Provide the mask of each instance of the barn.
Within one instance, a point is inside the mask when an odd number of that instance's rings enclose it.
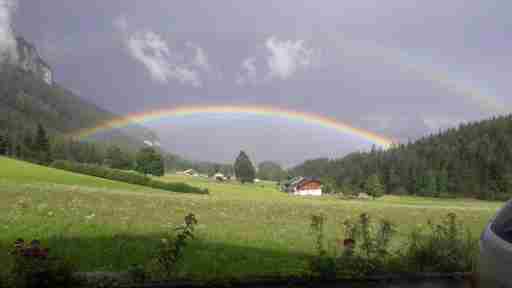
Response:
[[[282,187],[283,191],[293,195],[304,196],[322,196],[321,182],[317,179],[305,177],[296,177],[285,183]]]

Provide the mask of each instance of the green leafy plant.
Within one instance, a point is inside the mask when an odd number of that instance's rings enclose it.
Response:
[[[315,247],[317,254],[310,259],[310,268],[313,273],[325,279],[330,279],[335,278],[336,274],[336,262],[334,257],[330,256],[325,246],[325,233],[324,229],[325,221],[325,215],[311,215],[311,221],[310,228],[313,235],[315,239]]]
[[[339,272],[345,276],[361,276],[389,271],[391,259],[395,256],[390,247],[391,241],[396,231],[393,224],[386,220],[382,220],[377,223],[372,223],[369,215],[364,213],[360,215],[358,222],[353,222],[347,219],[343,224],[345,237],[341,253],[337,260]]]
[[[73,275],[75,268],[71,263],[55,257],[50,257],[48,248],[43,248],[38,240],[33,240],[28,246],[22,239],[18,239],[15,244],[11,254],[14,258],[14,262],[9,277],[9,286],[30,288],[35,287],[72,287],[77,284]]]
[[[145,272],[145,267],[142,265],[131,265],[128,270],[128,273],[130,277],[130,280],[134,283],[142,283],[146,281],[147,277],[146,270]]]
[[[477,241],[472,235],[458,220],[454,213],[449,213],[440,223],[436,224],[429,221],[426,229],[416,229],[411,234],[405,248],[405,252],[403,256],[409,269],[419,272],[453,272],[472,271],[476,263],[478,247]]]
[[[195,226],[198,222],[194,214],[188,214],[184,219],[184,223],[175,229],[176,235],[174,239],[167,238],[163,238],[158,249],[157,254],[155,259],[159,269],[163,273],[166,278],[170,278],[176,270],[178,265],[184,256],[184,251],[190,239],[194,239],[194,230]]]

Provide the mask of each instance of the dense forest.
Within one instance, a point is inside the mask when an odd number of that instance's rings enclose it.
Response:
[[[385,193],[392,194],[444,197],[474,197],[482,199],[509,199],[512,195],[512,114],[477,122],[462,124],[458,127],[424,137],[411,143],[397,145],[385,151],[374,148],[370,151],[353,153],[339,159],[315,159],[306,161],[290,170],[290,174],[317,177],[321,178],[334,191],[346,193],[357,193],[364,190],[365,185],[370,177],[376,175],[385,188]]]

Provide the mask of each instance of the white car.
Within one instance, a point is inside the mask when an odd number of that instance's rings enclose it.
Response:
[[[512,199],[499,211],[483,232],[480,241],[480,275],[481,287],[490,288],[512,288]]]

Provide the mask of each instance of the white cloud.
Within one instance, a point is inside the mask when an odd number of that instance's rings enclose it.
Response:
[[[287,79],[297,72],[300,69],[306,68],[312,65],[313,55],[314,54],[312,49],[306,47],[303,40],[292,41],[290,40],[281,41],[275,37],[269,37],[265,43],[265,47],[270,54],[267,59],[267,63],[269,71],[269,78],[278,78],[283,80]]]
[[[128,40],[128,48],[131,56],[142,63],[150,73],[154,80],[164,83],[168,81],[168,77],[171,73],[171,67],[166,58],[170,56],[170,51],[166,43],[161,38],[159,35],[152,32],[146,32],[144,33],[137,33],[131,36]]]
[[[250,77],[255,77],[256,75],[256,73],[255,58],[250,57],[250,58],[245,59],[242,64],[242,66]]]
[[[15,36],[12,27],[12,16],[17,6],[17,0],[0,0],[0,60],[8,59],[14,61],[17,59],[17,45]]]
[[[267,55],[263,57],[248,57],[241,62],[241,71],[236,78],[236,83],[239,85],[250,83],[254,84],[259,83],[264,83],[272,79],[286,80],[293,76],[297,72],[313,66],[315,58],[318,54],[312,49],[307,47],[302,39],[297,41],[287,40],[282,41],[274,37],[268,37],[264,44],[264,50]],[[258,73],[256,62],[263,61],[267,63],[262,65],[266,68],[262,73]]]
[[[207,72],[210,66],[206,52],[199,45],[187,41],[185,46],[194,50],[193,57],[186,57],[184,52],[177,49],[171,49],[166,41],[158,34],[152,31],[148,31],[131,33],[128,31],[129,27],[127,20],[124,16],[119,16],[112,24],[123,34],[129,54],[146,68],[153,80],[163,84],[169,83],[171,81],[177,81],[182,84],[197,87],[202,87],[201,72]]]
[[[188,41],[187,46],[188,47],[194,50],[194,56],[192,60],[192,64],[198,68],[208,71],[210,68],[208,57],[205,51],[201,47],[196,44],[189,42]]]
[[[252,83],[256,82],[257,69],[255,64],[256,60],[254,57],[249,57],[245,59],[244,60],[241,65],[242,71],[241,75],[238,75],[237,80],[236,78],[236,83],[240,85],[243,85],[249,82]]]

